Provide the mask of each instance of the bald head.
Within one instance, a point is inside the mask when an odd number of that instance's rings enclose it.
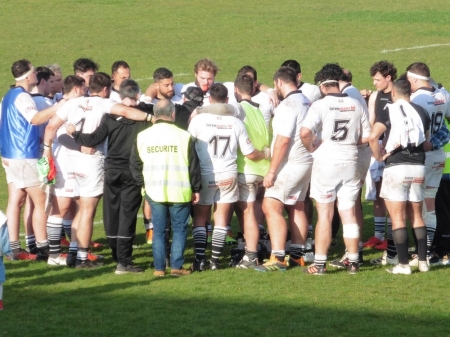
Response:
[[[158,101],[155,105],[153,110],[155,118],[158,119],[173,120],[175,109],[174,105],[171,101],[167,99],[163,99]]]

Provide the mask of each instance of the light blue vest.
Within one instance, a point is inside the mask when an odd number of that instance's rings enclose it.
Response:
[[[2,102],[0,129],[0,134],[1,156],[7,159],[35,159],[39,158],[39,142],[40,140],[38,127],[31,124],[26,120],[17,108],[15,102],[15,101],[19,94],[28,92],[21,87],[15,87],[6,94]]]

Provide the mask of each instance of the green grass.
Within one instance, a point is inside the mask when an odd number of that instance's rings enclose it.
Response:
[[[267,0],[255,2],[229,1],[153,1],[131,0],[63,1],[24,0],[3,2],[0,14],[0,95],[4,94],[12,80],[9,67],[16,59],[29,58],[35,66],[58,62],[66,75],[71,73],[71,65],[77,57],[93,57],[101,66],[101,70],[109,73],[111,63],[123,58],[132,66],[132,74],[144,88],[151,82],[150,77],[156,67],[165,66],[175,72],[177,81],[185,83],[193,80],[193,65],[199,58],[210,57],[222,68],[217,78],[220,82],[233,80],[238,69],[246,63],[256,67],[260,81],[270,84],[274,72],[284,59],[294,58],[301,62],[305,81],[310,81],[325,62],[337,62],[353,71],[355,86],[373,89],[368,72],[370,65],[383,58],[393,61],[401,73],[413,61],[423,61],[429,64],[434,78],[450,87],[448,67],[449,46],[444,46],[384,53],[383,50],[450,43],[450,11],[443,1],[376,2],[356,1],[315,2],[297,1],[276,2]],[[360,274],[353,276],[331,269],[325,277],[309,277],[294,269],[283,273],[261,273],[229,269],[195,274],[182,279],[155,279],[149,266],[152,259],[150,246],[144,244],[144,231],[141,218],[138,223],[137,243],[143,245],[134,251],[136,264],[147,269],[144,274],[116,276],[109,248],[95,251],[106,256],[106,266],[94,271],[82,271],[23,261],[6,262],[8,280],[4,290],[5,310],[0,313],[0,335],[5,336],[172,336],[176,335],[197,336],[394,336],[449,336],[448,307],[448,283],[450,268],[433,268],[431,272],[402,277],[388,274],[383,268],[365,264]],[[373,233],[371,204],[365,203],[365,239]],[[3,170],[0,174],[0,208],[5,210],[8,200]],[[97,215],[94,238],[105,243],[100,210]],[[336,258],[344,251],[341,239],[338,247],[330,251],[329,259]],[[186,268],[193,259],[192,243],[190,239],[186,256]],[[366,251],[366,261],[379,255],[378,251]],[[225,268],[229,257],[222,259]]]

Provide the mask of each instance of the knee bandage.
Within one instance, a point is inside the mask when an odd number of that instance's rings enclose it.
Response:
[[[355,201],[349,200],[338,200],[338,209],[339,211],[344,210],[350,209],[355,206]]]
[[[431,198],[435,198],[437,193],[438,189],[437,187],[434,187],[430,188],[426,188],[425,190],[424,197],[428,199]]]
[[[345,238],[352,239],[359,238],[360,235],[359,230],[359,226],[356,224],[344,224],[343,227],[343,237]]]

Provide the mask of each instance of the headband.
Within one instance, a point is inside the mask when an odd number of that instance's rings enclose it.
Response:
[[[409,71],[407,72],[407,76],[423,80],[429,81],[430,78],[428,77],[416,74]]]
[[[21,81],[27,78],[30,74],[34,72],[34,67],[30,67],[32,68],[27,72],[21,76],[16,78],[15,77],[15,81]]]
[[[323,84],[332,83],[338,83],[338,81],[334,80],[324,80],[326,81],[319,82],[318,85],[319,86]]]

